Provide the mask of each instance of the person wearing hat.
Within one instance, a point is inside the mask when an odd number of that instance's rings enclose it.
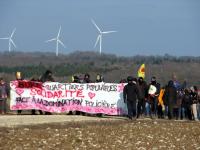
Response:
[[[127,79],[128,83],[129,84],[125,85],[123,92],[123,98],[125,103],[127,103],[128,113],[128,118],[132,120],[133,119],[135,119],[136,115],[136,103],[138,95],[138,90],[137,85],[136,85],[133,77],[132,76],[128,76]]]

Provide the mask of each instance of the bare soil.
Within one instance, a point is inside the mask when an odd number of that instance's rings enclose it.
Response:
[[[105,149],[109,150],[113,149],[114,150],[132,150],[137,149],[141,150],[150,149],[156,150],[171,149],[184,149],[189,150],[200,149],[200,123],[192,121],[158,120],[141,119],[133,121],[130,121],[125,118],[112,119],[108,118],[100,119],[93,119],[97,117],[89,117],[90,119],[83,120],[79,121],[74,121],[72,120],[67,122],[65,121],[51,123],[51,122],[40,124],[29,125],[5,126],[5,125],[0,127],[0,149],[5,150],[19,150],[23,149],[32,150],[69,150],[73,149],[78,150],[96,150]]]

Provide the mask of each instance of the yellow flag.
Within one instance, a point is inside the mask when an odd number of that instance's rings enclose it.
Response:
[[[145,64],[142,64],[139,69],[138,72],[138,77],[142,77],[144,80],[145,76]]]

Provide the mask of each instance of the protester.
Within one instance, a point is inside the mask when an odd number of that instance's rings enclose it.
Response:
[[[184,94],[183,89],[182,89],[178,91],[177,95],[177,99],[178,113],[178,118],[182,120],[184,117],[185,119],[185,108],[182,106],[183,102],[183,98]]]
[[[160,93],[158,97],[158,108],[157,106],[158,110],[158,118],[164,118],[165,105],[164,104],[164,99],[165,87],[162,87],[160,91]]]
[[[176,120],[181,119],[181,110],[182,98],[182,94],[180,90],[178,91],[177,92],[177,99],[174,105],[173,110],[173,116]]]
[[[97,73],[96,79],[96,83],[103,82],[104,82],[104,79],[102,75],[98,74]]]
[[[53,77],[52,72],[49,70],[48,70],[41,76],[40,81],[44,83],[45,82],[54,82],[55,81]]]
[[[192,120],[191,107],[192,101],[190,96],[189,89],[185,89],[182,101],[182,106],[185,110],[185,115],[187,119]]]
[[[118,82],[121,83],[127,83],[127,80],[126,79],[122,79]]]
[[[33,76],[30,81],[35,82],[40,82],[38,78],[35,76]],[[32,109],[31,112],[32,115],[36,115],[36,110],[34,109]],[[44,115],[43,114],[42,110],[38,110],[40,115]]]
[[[15,76],[17,81],[23,80],[22,75],[22,73],[18,71],[19,72],[16,72]],[[17,110],[17,113],[19,116],[22,112],[22,110]]]
[[[150,110],[149,114],[152,119],[153,117],[153,113],[156,117],[157,111],[158,98],[160,91],[160,85],[158,82],[157,84],[156,77],[153,76],[151,79],[151,83],[149,85],[148,90],[148,94],[147,107],[147,109],[149,105],[150,106]]]
[[[191,93],[190,91],[190,95],[192,102],[191,108],[192,110],[192,116],[193,120],[198,121],[197,113],[197,109],[198,97],[198,91],[196,86],[192,86],[190,89]]]
[[[198,90],[197,89],[198,93],[197,91],[198,95],[197,100],[198,98],[197,109],[198,118],[200,121],[200,91]]]
[[[38,80],[44,83],[45,82],[55,82],[54,78],[53,77],[52,71],[48,70],[46,70],[46,72],[41,76],[42,77]],[[53,113],[45,111],[45,115],[50,115]]]
[[[128,113],[128,118],[132,120],[133,119],[135,119],[136,115],[136,103],[138,95],[138,89],[133,77],[132,76],[128,76],[127,79],[128,83],[129,84],[125,85],[123,92],[123,98],[125,103],[127,103]]]
[[[0,113],[2,114],[6,114],[6,104],[9,93],[9,88],[7,84],[6,83],[3,78],[0,78]]]
[[[90,76],[87,72],[84,76],[84,78],[83,82],[86,83],[91,83],[93,81],[90,80]]]
[[[96,79],[96,83],[99,83],[104,81],[103,76],[99,74],[97,74]],[[99,113],[97,114],[96,115],[96,116],[101,117],[105,116],[103,115],[105,114]]]
[[[176,88],[175,88],[172,80],[171,79],[168,83],[168,87],[167,85],[164,96],[165,102],[168,107],[168,119],[172,119],[173,117],[173,113],[174,105],[176,104],[177,100],[177,92]]]
[[[147,93],[148,87],[146,83],[142,77],[141,76],[138,80],[138,96],[139,94],[138,98],[137,111],[137,117],[138,119],[140,115],[144,115],[145,111],[145,102],[147,98]]]

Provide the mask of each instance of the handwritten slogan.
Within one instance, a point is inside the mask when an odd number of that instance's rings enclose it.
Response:
[[[21,110],[36,109],[50,112],[54,112],[58,113],[72,111],[80,111],[89,113],[94,114],[101,113],[111,115],[122,115],[127,114],[127,109],[126,105],[123,100],[123,92],[124,84],[102,83],[89,83],[85,84],[67,83],[49,82],[43,83],[24,80],[20,81],[10,81],[11,93],[11,100],[10,104],[11,110]]]

